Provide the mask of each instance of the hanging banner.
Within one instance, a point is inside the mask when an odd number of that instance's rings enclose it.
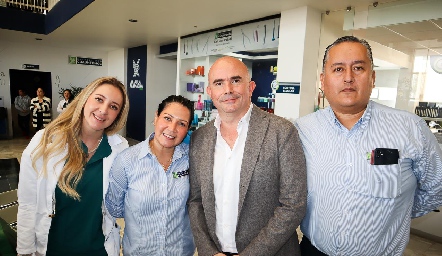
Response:
[[[230,52],[243,51],[272,48],[277,48],[279,43],[279,36],[280,18],[274,18],[272,19],[246,24],[235,27],[210,32],[193,36],[181,38],[180,48],[181,50],[181,59],[191,58],[204,56],[221,54]]]
[[[139,141],[145,140],[146,122],[146,93],[144,89],[146,84],[147,74],[147,46],[145,45],[128,49],[127,72],[127,88],[129,100],[131,105],[128,116],[126,128],[126,136]]]

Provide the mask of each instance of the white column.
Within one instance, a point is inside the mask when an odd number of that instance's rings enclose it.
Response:
[[[127,74],[126,66],[127,60],[127,49],[123,48],[120,48],[120,49],[112,51],[108,53],[108,75],[116,78],[121,81],[122,81],[124,85],[126,80]],[[117,133],[123,136],[127,135],[126,134],[126,127],[124,127]]]
[[[280,33],[278,52],[278,67],[277,80],[280,82],[296,82],[300,83],[300,94],[277,93],[275,97],[275,114],[293,120],[314,111],[314,101],[316,92],[317,62],[319,51],[321,16],[321,11],[305,6],[298,8],[281,12]]]

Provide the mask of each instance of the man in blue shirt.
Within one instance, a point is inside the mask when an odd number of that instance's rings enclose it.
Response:
[[[436,209],[442,205],[442,152],[436,140],[423,119],[411,113],[387,107],[369,100],[375,79],[371,49],[367,42],[352,36],[346,36],[338,39],[326,49],[323,62],[323,71],[320,77],[321,86],[330,105],[329,107],[298,119],[296,123],[306,156],[308,181],[308,192],[307,213],[301,224],[301,229],[304,235],[301,245],[302,254],[311,256],[320,255],[402,255],[409,240],[411,218],[419,217]]]

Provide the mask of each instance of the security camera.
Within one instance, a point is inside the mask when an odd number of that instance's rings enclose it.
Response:
[[[373,5],[373,7],[377,7],[378,6],[378,2],[374,2]]]

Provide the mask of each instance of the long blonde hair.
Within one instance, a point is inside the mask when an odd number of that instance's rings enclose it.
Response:
[[[58,182],[59,188],[67,195],[79,201],[81,196],[76,192],[76,187],[81,179],[83,172],[83,168],[86,163],[87,156],[81,147],[80,135],[83,121],[83,112],[84,106],[90,95],[100,86],[106,84],[114,86],[120,90],[123,96],[123,103],[120,112],[117,117],[111,125],[103,130],[105,134],[111,135],[117,132],[125,126],[129,108],[128,96],[124,85],[117,79],[113,77],[103,77],[97,79],[84,88],[81,92],[55,120],[48,124],[44,131],[43,136],[38,145],[32,152],[32,165],[35,171],[38,158],[42,158],[43,163],[41,175],[47,176],[48,171],[47,167],[48,161],[52,156],[63,153],[67,146],[67,154],[59,161],[55,165],[65,163],[60,175]]]

